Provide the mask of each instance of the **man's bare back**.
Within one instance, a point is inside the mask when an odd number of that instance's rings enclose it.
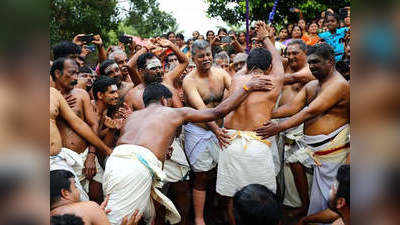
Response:
[[[85,225],[105,225],[110,224],[105,213],[97,203],[90,201],[87,201],[83,202],[78,202],[58,207],[57,208],[50,211],[50,216],[56,215],[71,214],[75,215],[76,216],[81,217],[84,222]]]

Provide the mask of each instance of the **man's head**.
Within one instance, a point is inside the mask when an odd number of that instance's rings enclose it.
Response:
[[[266,187],[262,185],[258,184],[250,184],[239,191],[234,195],[233,200],[233,204],[235,220],[237,225],[262,225],[266,224],[271,225],[278,225],[281,218],[281,214],[280,205],[276,196],[273,192]]]
[[[168,54],[166,58],[166,62],[168,66],[168,71],[170,71],[174,69],[178,64],[179,66],[179,61],[176,54],[175,53],[171,53],[169,54]]]
[[[51,76],[53,80],[59,87],[68,91],[72,90],[77,83],[78,75],[78,67],[77,63],[73,60],[69,58],[58,58],[58,59],[54,61],[51,67],[50,72]]]
[[[162,65],[159,59],[152,53],[147,52],[143,54],[138,57],[137,65],[139,70],[143,75],[144,83],[147,85],[156,82],[162,82],[163,80],[164,73],[162,69]]]
[[[91,69],[87,66],[85,66],[79,68],[78,79],[78,83],[80,83],[84,84],[85,89],[88,91],[90,90],[92,86],[96,76],[95,75]]]
[[[287,46],[286,53],[288,60],[289,65],[293,70],[297,71],[304,67],[306,63],[307,59],[306,53],[307,51],[307,46],[302,39],[293,39]]]
[[[181,48],[184,44],[185,43],[183,34],[182,33],[178,33],[175,38],[176,44],[177,46]]]
[[[330,72],[334,69],[335,65],[334,52],[333,48],[328,44],[326,43],[320,43],[322,44],[317,44],[313,46],[309,46],[307,52],[307,61],[309,65],[309,67],[313,76],[319,80],[323,79],[328,76]]]
[[[119,101],[119,97],[118,92],[117,83],[115,79],[105,76],[101,76],[94,82],[93,87],[93,95],[95,100],[98,101],[102,101],[106,106],[111,107],[118,105]]]
[[[70,171],[62,170],[52,170],[54,171],[50,171],[50,204],[51,206],[60,201],[61,200],[66,200],[72,202],[79,202],[80,200],[80,193],[75,184],[75,181],[74,176]]]
[[[340,215],[342,218],[344,214],[348,214],[350,211],[350,165],[342,165],[338,170],[335,183],[331,190],[331,194],[329,202],[329,208]]]
[[[215,55],[214,60],[214,62],[216,66],[221,68],[227,71],[228,73],[229,67],[229,58],[228,54],[224,51],[222,51]]]
[[[59,43],[58,43],[54,46],[53,47],[53,52],[54,60],[56,60],[59,58],[70,58],[74,60],[78,59],[77,58],[81,53],[81,49],[79,46],[72,42],[67,41],[63,41]]]
[[[329,30],[329,31],[333,32],[336,31],[336,30],[339,25],[339,19],[338,15],[330,12],[326,12],[325,15],[325,24]]]
[[[118,65],[114,60],[106,60],[101,64],[100,69],[100,75],[104,75],[109,77],[112,78],[116,79],[118,87],[120,86],[123,79],[123,77]]]
[[[233,59],[233,64],[235,72],[237,72],[242,69],[245,64],[246,64],[246,62],[248,55],[245,53],[238,53]]]
[[[267,50],[263,48],[255,48],[250,51],[246,61],[247,65],[247,68],[248,72],[257,70],[262,73],[267,74],[270,72],[271,68],[271,64],[272,58],[271,53]]]
[[[154,103],[158,103],[165,106],[171,107],[172,105],[172,94],[169,89],[162,84],[160,83],[154,83],[147,85],[144,91],[143,96],[143,101],[146,108],[149,104]]]
[[[211,64],[213,59],[212,55],[211,48],[208,42],[204,40],[197,40],[192,44],[191,55],[192,53],[192,58],[194,62],[196,65],[197,69],[204,72],[209,70],[211,68]]]
[[[84,225],[82,218],[72,214],[64,214],[62,215],[55,215],[51,216],[50,220],[50,224],[53,225]]]
[[[176,44],[176,40],[175,33],[171,31],[167,33],[167,39],[173,43]]]
[[[110,54],[108,58],[110,60],[114,60],[117,64],[119,66],[119,70],[120,70],[124,78],[127,76],[129,76],[128,67],[128,58],[125,52],[121,50],[116,50],[118,51],[114,51],[111,53]]]

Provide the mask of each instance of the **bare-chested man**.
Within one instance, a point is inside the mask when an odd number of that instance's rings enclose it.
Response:
[[[59,58],[54,61],[50,71],[52,77],[55,82],[55,88],[59,90],[69,104],[71,108],[77,116],[86,122],[96,134],[98,130],[98,123],[91,103],[89,94],[84,90],[79,88],[74,88],[77,83],[78,66],[74,60],[67,58]],[[75,168],[78,176],[80,179],[82,173],[87,180],[92,180],[96,173],[96,158],[95,154],[88,154],[88,152],[96,153],[96,149],[91,146],[89,146],[85,139],[78,135],[65,120],[59,119],[57,123],[62,139],[63,146],[66,152],[74,152],[79,154],[84,153],[80,156],[84,158],[84,165],[78,165],[81,163],[76,163]],[[102,196],[98,196],[96,191],[89,194],[92,200],[96,200],[101,199]],[[101,184],[97,182],[98,183],[91,182],[94,189],[101,189]]]
[[[286,53],[288,61],[288,66],[286,71],[284,84],[279,101],[279,106],[285,105],[294,99],[297,94],[304,86],[308,82],[315,79],[311,72],[307,63],[307,58],[306,54],[307,46],[301,39],[295,39],[287,44]],[[306,173],[301,163],[297,162],[293,162],[287,164],[293,174],[295,187],[291,188],[287,188],[286,198],[287,204],[294,205],[296,203],[289,200],[298,198],[296,193],[291,192],[288,190],[292,190],[296,187],[298,193],[302,204],[301,207],[294,211],[295,214],[306,215],[309,203],[309,191]],[[285,158],[289,156],[297,149],[297,145],[296,140],[303,135],[303,126],[302,124],[298,126],[287,130],[282,133],[284,144]],[[293,185],[293,181],[289,181],[285,180],[285,185]],[[292,176],[285,176],[285,179],[287,179]],[[285,117],[282,121],[286,119]]]
[[[295,157],[300,160],[302,164],[308,167],[314,166],[314,174],[309,207],[308,214],[312,214],[326,209],[329,196],[329,191],[339,167],[348,161],[350,144],[349,135],[349,121],[350,91],[348,82],[335,69],[334,50],[327,44],[323,43],[309,47],[307,54],[307,59],[311,72],[317,79],[306,84],[294,98],[291,102],[280,107],[272,112],[272,118],[279,118],[291,116],[288,120],[278,123],[268,122],[262,127],[257,130],[257,134],[266,138],[288,129],[299,125],[304,122],[304,135],[299,141],[302,147],[286,160],[291,160],[291,157]]]
[[[172,224],[180,222],[180,217],[172,202],[159,192],[156,188],[161,183],[157,182],[165,179],[165,174],[162,170],[162,162],[164,162],[167,150],[173,141],[178,127],[187,122],[199,122],[210,121],[221,118],[243,101],[249,91],[264,90],[269,90],[270,86],[270,82],[267,78],[255,77],[247,83],[248,91],[241,89],[236,92],[216,108],[203,110],[199,111],[191,108],[171,108],[166,106],[172,106],[172,93],[163,85],[159,83],[150,84],[146,88],[143,94],[143,100],[146,108],[132,113],[122,131],[122,135],[118,141],[117,146],[107,162],[104,178],[104,190],[106,195],[110,194],[109,207],[114,210],[108,215],[109,219],[112,224],[118,224],[122,218],[123,215],[132,213],[132,209],[136,208],[143,212],[145,219],[148,225],[153,221],[155,213],[150,198],[150,192],[152,197],[165,206],[169,212],[167,219]]]
[[[283,85],[284,71],[279,51],[275,47],[269,38],[269,28],[264,23],[260,22],[256,24],[257,38],[263,42],[267,49],[263,48],[256,48],[251,50],[247,58],[247,67],[245,72],[241,74],[235,74],[232,80],[231,91],[240,89],[255,75],[260,74],[269,78],[274,83],[274,88],[269,92],[252,92],[238,108],[227,115],[224,121],[224,127],[228,130],[228,134],[232,137],[231,142],[220,154],[218,167],[216,191],[223,196],[230,224],[235,224],[235,219],[233,215],[233,206],[232,198],[237,191],[250,184],[261,184],[269,188],[271,191],[276,192],[276,179],[275,168],[273,160],[272,144],[274,140],[271,138],[265,142],[253,132],[264,123],[270,120],[270,116]]]
[[[83,165],[77,165],[79,161],[82,161],[81,157],[76,152],[63,148],[62,137],[58,128],[56,122],[62,119],[76,132],[99,150],[104,152],[104,154],[109,155],[111,154],[112,150],[104,144],[84,121],[82,121],[68,105],[67,101],[63,97],[60,92],[53,88],[50,88],[50,170],[63,169],[74,173],[77,185],[80,190],[82,200],[88,200],[88,196],[80,184],[80,182],[74,170],[74,167],[78,167]]]
[[[177,46],[170,41],[165,39],[157,39],[156,44],[162,47],[170,48],[176,56],[179,64],[175,65],[173,69],[168,72],[169,73],[164,74],[162,67],[161,61],[151,52],[147,52],[147,48],[143,48],[136,53],[129,62],[128,64],[131,69],[136,71],[143,79],[143,83],[142,83],[129,91],[125,98],[125,102],[134,110],[139,110],[144,108],[143,99],[143,93],[146,86],[154,82],[162,82],[173,94],[173,103],[174,107],[182,107],[183,105],[179,98],[178,91],[174,87],[174,82],[185,70],[189,62],[185,54],[179,50]]]
[[[190,123],[184,126],[185,144],[185,150],[195,174],[194,180],[193,195],[195,218],[195,225],[204,225],[204,207],[206,196],[206,190],[213,180],[211,174],[218,162],[219,154],[222,146],[229,143],[229,136],[227,136],[224,129],[220,128],[222,125],[222,119],[214,122],[200,123],[194,124]],[[186,103],[190,106],[198,110],[215,107],[222,102],[225,90],[229,90],[231,83],[231,77],[225,70],[216,67],[212,67],[213,58],[211,48],[207,41],[202,40],[198,40],[193,43],[191,51],[192,58],[196,66],[196,70],[194,70],[185,77],[183,81],[183,88],[187,99]]]

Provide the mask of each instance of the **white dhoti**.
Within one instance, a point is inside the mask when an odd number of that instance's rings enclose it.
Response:
[[[161,187],[162,183],[166,176],[162,169],[162,164],[150,150],[141,146],[124,144],[116,147],[113,151],[107,162],[104,174],[103,190],[105,195],[111,195],[107,207],[112,210],[107,216],[111,224],[118,225],[122,222],[123,217],[127,215],[131,216],[136,209],[143,213],[143,217],[147,224],[151,224],[155,218],[155,211],[153,203],[153,199],[166,207],[166,219],[172,224],[177,224],[180,220],[180,215],[172,202],[157,189]]]
[[[96,174],[93,178],[93,180],[97,182],[102,184],[103,182],[103,177],[104,171],[98,161],[97,156],[95,158],[96,170]],[[89,184],[90,182],[82,173],[82,177],[80,177],[81,183],[87,193],[89,192]],[[84,163],[87,157],[88,151],[89,153],[88,147],[83,153],[79,154],[81,156],[82,160],[83,164]]]
[[[80,182],[83,176],[82,171],[84,167],[84,162],[82,161],[82,157],[77,153],[69,149],[65,148],[61,148],[61,150],[59,154],[54,156],[50,156],[50,171],[57,170],[66,170],[72,172],[74,175],[75,183],[80,193],[80,200],[83,201],[89,201],[89,198],[85,190],[82,186]]]
[[[219,145],[218,140],[214,133],[210,131],[204,129],[198,126],[189,123],[184,126],[185,144],[185,150],[194,171],[195,172],[203,172],[211,170],[217,165],[219,156],[221,149]]]
[[[165,181],[168,182],[177,182],[187,180],[189,180],[189,171],[190,169],[182,146],[182,140],[179,138],[175,138],[171,146],[172,146],[173,150],[172,154],[171,159],[167,160],[165,160],[163,170],[166,174],[166,178]]]
[[[250,184],[260,184],[265,186],[275,193],[276,191],[276,176],[272,153],[270,148],[272,140],[274,141],[274,137],[267,140],[261,140],[254,132],[244,131],[228,130],[228,134],[232,136],[232,140],[230,145],[221,151],[218,166],[216,190],[221,195],[233,197],[235,193],[244,187]]]
[[[329,193],[332,185],[336,178],[338,168],[345,163],[350,150],[350,129],[348,124],[343,126],[332,132],[328,135],[320,135],[312,136],[304,135],[299,141],[301,148],[290,156],[287,160],[289,162],[300,162],[307,167],[313,167],[314,174],[313,179],[310,197],[310,203],[308,215],[327,209],[327,204],[329,200]]]

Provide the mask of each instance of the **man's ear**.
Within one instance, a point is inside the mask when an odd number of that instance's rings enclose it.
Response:
[[[62,77],[63,72],[60,70],[57,69],[53,72],[55,73],[55,77],[58,79],[60,79],[61,75]]]
[[[346,200],[343,198],[338,198],[336,201],[336,208],[339,209],[345,206],[346,204]]]
[[[71,194],[71,192],[65,189],[61,189],[61,197],[65,199],[69,199]]]
[[[168,106],[168,100],[166,98],[162,97],[161,100],[161,104],[164,106]]]

